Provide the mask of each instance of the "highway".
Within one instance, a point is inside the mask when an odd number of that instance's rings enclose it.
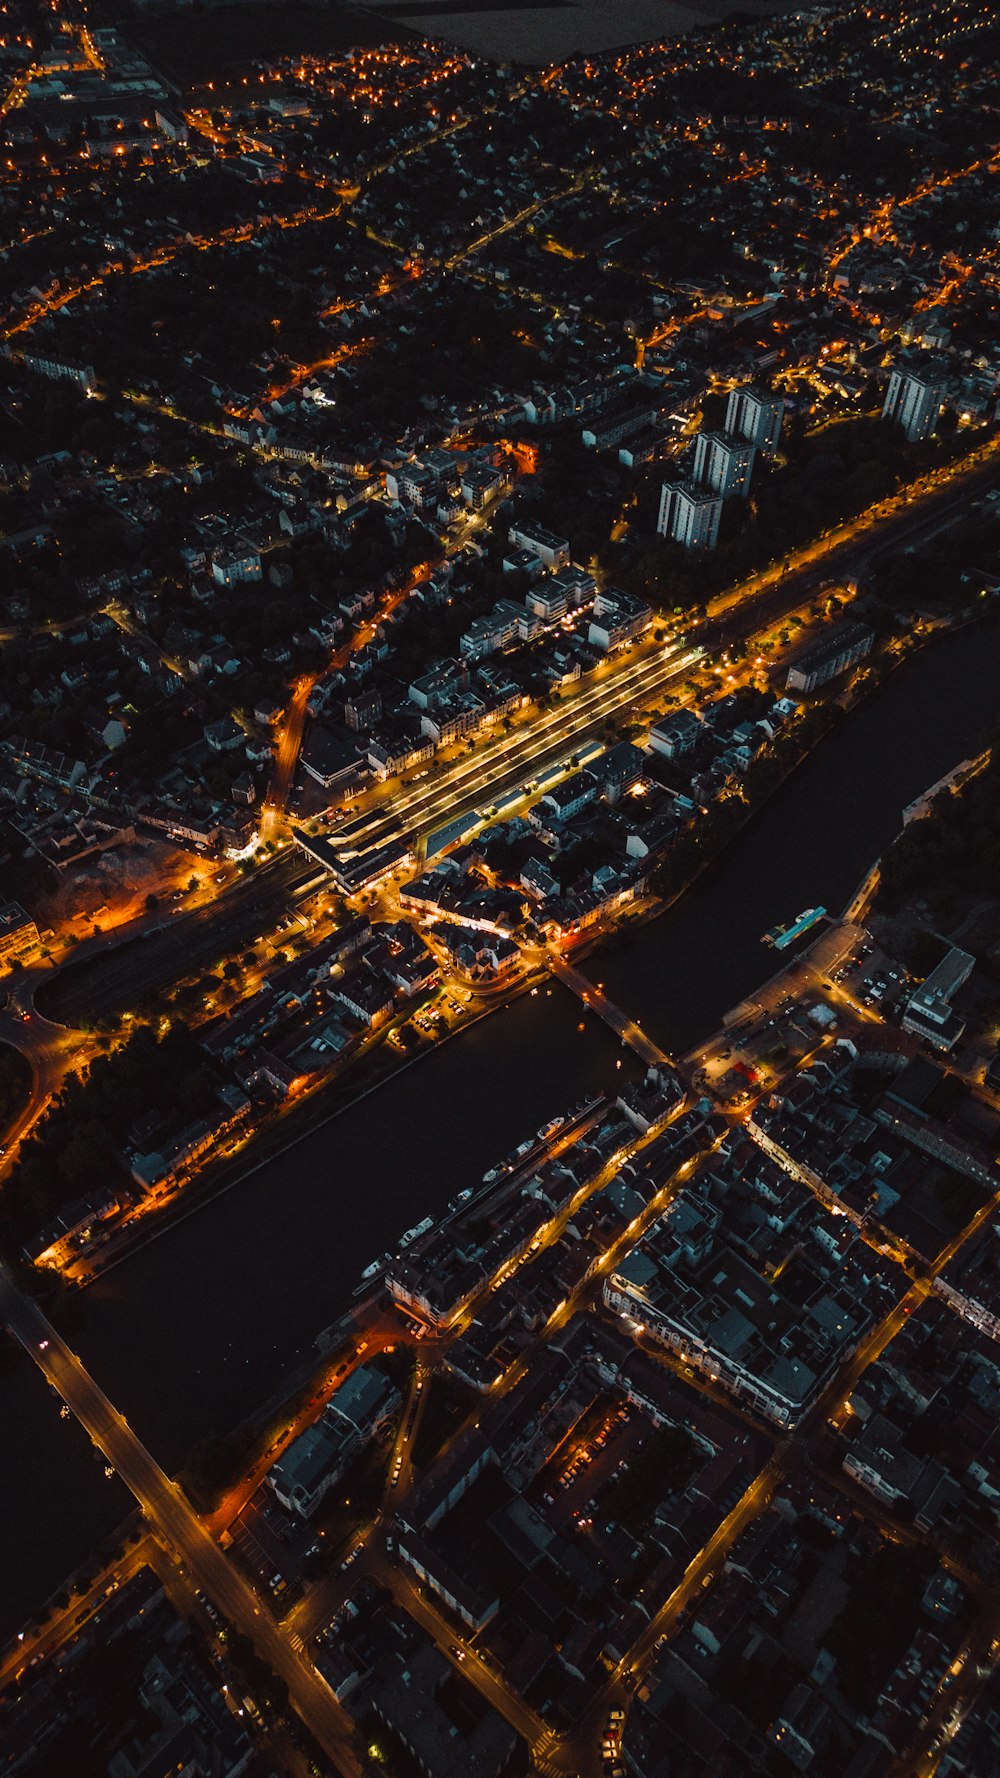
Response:
[[[328,1577],[285,1626],[276,1626],[265,1603],[225,1557],[210,1532],[38,1308],[0,1267],[0,1315],[135,1495],[151,1526],[196,1582],[284,1680],[306,1724],[344,1773],[357,1772],[351,1718],[339,1707],[310,1661],[299,1631],[316,1627],[327,1599],[352,1587],[357,1575]],[[449,818],[487,808],[543,774],[622,711],[652,700],[695,666],[703,650],[645,642],[561,693],[556,704],[515,717],[509,734],[498,729],[477,738],[475,748],[407,782],[392,781],[334,824],[330,837],[347,858],[372,850],[398,834],[418,843]],[[535,1747],[537,1770],[565,1773],[596,1770],[599,1721],[610,1701],[625,1700],[651,1659],[659,1635],[673,1633],[681,1614],[720,1568],[746,1525],[767,1508],[802,1444],[938,1284],[938,1274],[963,1241],[997,1206],[984,1209],[866,1336],[826,1391],[705,1545],[573,1735],[560,1743],[473,1648],[464,1645],[464,1672]],[[315,877],[314,868],[290,852],[258,868],[213,903],[176,917],[147,939],[103,946],[99,957],[65,967],[42,989],[44,1004],[76,1024],[106,1015],[220,956],[266,926],[270,910]],[[966,506],[973,488],[996,478],[996,443],[988,444],[972,467],[957,466],[938,483],[919,483],[712,600],[697,640],[712,649],[747,633],[768,617],[793,609],[822,581],[941,528]],[[23,1024],[12,1011],[0,1027],[30,1055],[36,1073],[32,1101],[13,1131],[21,1135],[55,1090],[65,1067],[85,1054],[84,1044],[40,1018]],[[311,680],[296,684],[280,734],[261,828],[264,838],[281,829],[299,758]],[[571,965],[553,957],[548,967],[648,1063],[668,1061],[649,1037]],[[367,1564],[453,1659],[457,1633],[372,1539]],[[8,330],[10,336],[115,276],[154,271],[188,249],[169,242],[139,266],[109,265],[88,280],[35,306]],[[390,1461],[388,1495],[375,1526],[410,1484],[412,1442],[422,1405],[415,1381]],[[543,1338],[570,1319],[637,1235],[633,1228],[554,1317]],[[454,254],[453,266],[551,202],[555,196],[540,201]],[[219,242],[246,240],[267,217],[221,232]],[[318,214],[313,208],[275,222],[294,228]],[[503,1379],[506,1389],[528,1369],[524,1360]],[[926,1748],[915,1770],[931,1770],[934,1749]],[[663,1207],[662,1195],[640,1222],[643,1228]]]
[[[926,1270],[868,1330],[745,1493],[689,1565],[679,1585],[669,1595],[593,1703],[587,1717],[558,1749],[559,1769],[567,1774],[597,1772],[596,1749],[608,1709],[614,1705],[628,1706],[630,1697],[649,1665],[659,1641],[674,1634],[686,1609],[706,1584],[721,1572],[729,1552],[746,1527],[769,1506],[780,1484],[801,1459],[805,1445],[852,1392],[866,1369],[877,1361],[934,1288],[940,1272],[997,1208],[1000,1198],[982,1207]],[[923,1777],[933,1766],[922,1763],[916,1768]]]
[[[628,1707],[632,1694],[651,1663],[659,1642],[672,1636],[694,1599],[721,1573],[730,1551],[747,1527],[769,1507],[782,1481],[799,1461],[803,1441],[814,1433],[839,1399],[852,1391],[865,1368],[875,1360],[900,1330],[916,1301],[926,1294],[926,1287],[912,1287],[872,1329],[779,1449],[744,1491],[743,1495],[687,1567],[682,1578],[646,1626],[592,1704],[587,1717],[559,1750],[561,1770],[566,1773],[597,1773],[596,1752],[600,1733],[611,1706]]]
[[[336,1700],[296,1639],[275,1623],[267,1607],[227,1559],[188,1502],[179,1484],[169,1479],[37,1305],[22,1293],[5,1267],[0,1267],[0,1316],[13,1336],[21,1343],[135,1497],[150,1524],[185,1567],[219,1612],[253,1642],[259,1654],[287,1684],[294,1707],[345,1778],[362,1778],[354,1750],[352,1720]]]
[[[448,1619],[425,1595],[402,1566],[376,1555],[370,1565],[375,1578],[392,1592],[393,1596],[411,1618],[421,1626],[453,1664],[456,1658],[451,1651],[458,1646],[462,1651],[461,1671],[493,1708],[534,1748],[548,1741],[549,1733],[543,1719],[510,1688],[496,1669],[482,1657],[462,1631],[456,1631]]]
[[[310,695],[321,674],[302,675],[293,685],[291,700],[280,727],[270,780],[260,823],[260,839],[272,839],[286,815],[304,737]],[[381,623],[401,605],[429,570],[430,564],[424,561],[409,572],[403,584],[383,597],[375,614],[364,619],[347,640],[329,659],[327,672],[345,668],[353,654],[373,639]],[[465,532],[459,541],[465,542]]]
[[[362,1571],[367,1573],[376,1557],[376,1535],[413,1484],[414,1476],[412,1457],[413,1445],[427,1399],[432,1370],[418,1350],[409,1391],[402,1410],[386,1469],[386,1493],[381,1507],[374,1519],[345,1546],[339,1566],[311,1587],[285,1618],[285,1627],[307,1642],[328,1624],[358,1584],[359,1575],[353,1564],[346,1573],[343,1568],[343,1558],[349,1551],[360,1550],[363,1554]]]
[[[834,527],[783,560],[763,569],[713,598],[707,606],[707,621],[697,628],[697,639],[710,648],[747,635],[748,627],[743,610],[745,603],[754,601],[754,625],[792,610],[810,591],[821,584],[847,578],[882,555],[932,535],[968,510],[970,499],[990,488],[1000,473],[997,461],[1000,439],[991,437],[969,456],[908,484],[855,518]]]
[[[573,1749],[564,1755],[561,1742],[537,1713],[528,1708],[464,1632],[418,1589],[405,1571],[388,1560],[381,1533],[413,1484],[412,1445],[426,1399],[428,1351],[417,1357],[412,1386],[389,1461],[387,1495],[373,1522],[351,1542],[362,1554],[347,1574],[339,1570],[327,1576],[293,1608],[284,1626],[307,1640],[332,1619],[363,1574],[373,1574],[429,1633],[452,1662],[459,1658],[464,1676],[532,1744],[536,1770],[552,1775],[576,1769]],[[613,1242],[569,1297],[559,1306],[530,1348],[511,1363],[489,1396],[493,1402],[508,1394],[529,1372],[532,1352],[570,1320],[600,1288],[604,1276],[665,1209],[692,1172],[697,1157],[681,1164],[626,1233]],[[614,1177],[626,1155],[641,1152],[664,1127],[661,1123],[610,1158],[603,1169],[538,1234],[541,1248],[556,1242],[580,1204]],[[511,1272],[505,1264],[450,1328],[449,1333],[461,1332],[473,1318],[478,1308]],[[452,1432],[437,1460],[441,1460],[483,1410],[480,1400],[471,1406],[466,1420]],[[571,1139],[578,1140],[606,1106],[575,1119]],[[549,1153],[561,1152],[570,1138],[562,1131]],[[673,1108],[665,1122],[670,1123],[687,1107],[686,1100]],[[398,1479],[391,1483],[397,1457],[402,1459]]]
[[[558,1735],[506,1685],[502,1674],[385,1553],[380,1531],[413,1482],[410,1457],[427,1379],[426,1355],[420,1355],[388,1467],[386,1496],[373,1522],[358,1540],[363,1554],[348,1576],[339,1571],[320,1582],[279,1627],[261,1599],[231,1566],[178,1487],[161,1470],[35,1304],[0,1269],[0,1314],[133,1492],[153,1528],[220,1612],[252,1639],[264,1659],[285,1679],[297,1709],[322,1745],[347,1773],[354,1774],[350,1721],[312,1665],[305,1643],[333,1614],[364,1572],[380,1580],[488,1701],[530,1742],[536,1771],[554,1778],[599,1774],[599,1737],[612,1704],[627,1706],[662,1637],[672,1635],[692,1601],[721,1572],[730,1550],[747,1526],[769,1506],[783,1480],[803,1458],[804,1447],[931,1292],[938,1273],[997,1206],[993,1202],[981,1210],[869,1331],[703,1547],[592,1703],[583,1721],[568,1735]],[[703,1155],[684,1162],[629,1230],[613,1243],[539,1336],[546,1340],[576,1314],[655,1217],[659,1217]],[[505,1395],[530,1368],[530,1353],[525,1353],[506,1372],[497,1395]],[[622,1157],[614,1156],[607,1169],[615,1172]],[[936,1723],[946,1715],[944,1699]]]

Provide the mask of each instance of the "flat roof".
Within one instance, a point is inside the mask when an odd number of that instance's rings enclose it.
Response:
[[[956,947],[952,947],[927,978],[918,992],[919,999],[932,996],[948,1001],[970,976],[975,965],[975,957]]]

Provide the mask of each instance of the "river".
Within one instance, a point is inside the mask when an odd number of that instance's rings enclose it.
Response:
[[[196,1440],[239,1420],[270,1395],[320,1331],[343,1312],[361,1268],[407,1226],[434,1212],[558,1110],[635,1070],[610,1033],[589,1016],[582,1031],[579,1004],[558,988],[521,999],[420,1062],[259,1168],[231,1191],[148,1245],[86,1293],[70,1336],[102,1385],[167,1469],[176,1469]],[[996,624],[938,642],[905,666],[808,760],[693,891],[664,916],[591,961],[586,967],[664,1046],[682,1052],[773,971],[775,958],[759,941],[766,928],[813,903],[840,910],[869,865],[899,829],[902,807],[959,760],[979,750],[1000,717],[1000,628]],[[7,1434],[0,1451],[0,1635],[21,1621],[122,1514],[117,1484],[107,1484],[77,1429],[59,1421],[51,1396],[25,1363],[0,1378],[0,1411]]]
[[[774,973],[780,959],[760,941],[765,931],[813,905],[841,913],[864,874],[899,830],[904,806],[961,760],[977,753],[1000,723],[1000,628],[996,622],[937,641],[901,668],[849,717],[843,729],[822,743],[721,859],[667,915],[619,941],[585,968],[670,1053],[682,1054],[721,1023],[722,1015]]]
[[[402,1071],[391,1082],[308,1134],[182,1223],[165,1232],[90,1288],[72,1308],[66,1335],[160,1462],[173,1472],[198,1438],[242,1420],[266,1399],[347,1305],[364,1266],[424,1215],[436,1212],[560,1109],[642,1071],[634,1057],[561,986],[522,997]],[[79,1429],[60,1422],[47,1387],[24,1359],[13,1374],[0,1375],[0,1414],[9,1436],[0,1443],[0,1637],[20,1622],[124,1515]],[[49,1537],[58,1511],[59,1537]]]

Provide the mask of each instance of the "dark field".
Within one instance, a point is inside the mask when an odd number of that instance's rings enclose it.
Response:
[[[796,0],[509,0],[503,5],[494,0],[390,0],[376,10],[348,4],[305,4],[303,0],[272,0],[271,4],[237,4],[156,17],[121,19],[129,37],[141,45],[157,68],[183,88],[240,76],[254,60],[271,61],[286,55],[315,55],[406,40],[413,35],[443,39],[489,59],[536,65],[584,53],[697,31],[737,16],[753,18],[789,10]]]
[[[352,46],[367,47],[406,39],[411,33],[388,16],[384,18],[348,5],[309,6],[294,0],[277,0],[272,4],[243,4],[126,21],[128,37],[140,44],[157,68],[183,88],[242,73],[253,60],[271,61],[287,55],[339,52]]]

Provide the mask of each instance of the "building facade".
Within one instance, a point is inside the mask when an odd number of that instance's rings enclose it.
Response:
[[[721,496],[692,480],[673,484],[663,483],[657,525],[657,534],[670,538],[689,550],[700,549],[711,550],[716,546],[723,502]]]
[[[831,680],[868,654],[874,645],[874,632],[866,625],[851,622],[833,626],[824,636],[807,646],[790,665],[786,679],[786,688],[808,693]]]
[[[754,447],[743,439],[727,432],[715,431],[709,432],[701,431],[696,440],[693,479],[724,499],[736,495],[744,498],[748,496],[755,453]]]
[[[742,439],[749,443],[766,458],[774,457],[780,436],[784,407],[781,397],[753,387],[733,388],[728,398],[725,426],[726,433]]]
[[[920,442],[928,438],[935,428],[942,401],[944,381],[940,366],[933,360],[921,365],[911,360],[903,362],[892,370],[882,411],[882,418],[899,427],[910,442]]]

